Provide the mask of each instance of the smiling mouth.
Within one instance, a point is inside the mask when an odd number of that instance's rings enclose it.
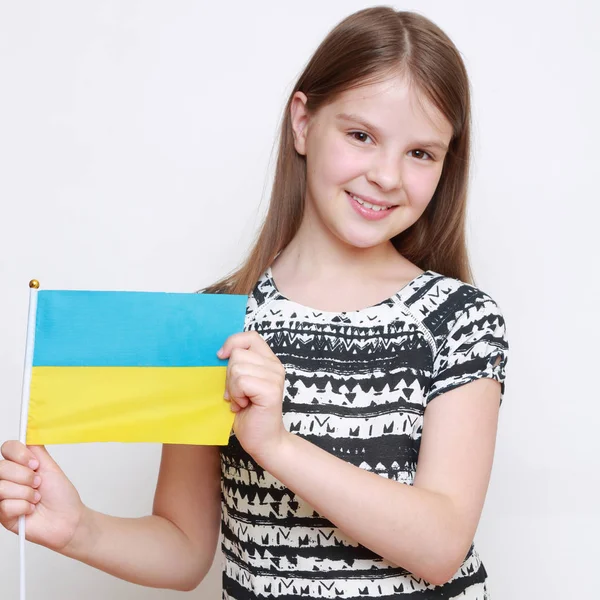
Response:
[[[386,211],[396,207],[394,206],[384,206],[373,204],[361,199],[347,191],[346,192],[349,196],[362,206],[375,212]]]

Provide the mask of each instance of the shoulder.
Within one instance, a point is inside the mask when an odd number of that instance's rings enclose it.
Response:
[[[501,384],[500,399],[501,404],[505,389],[506,365],[508,360],[509,346],[504,315],[498,303],[490,294],[478,287],[453,278],[435,274],[430,279],[429,291],[413,303],[411,310],[419,314],[423,325],[428,329],[433,347],[432,381],[427,398],[427,404],[435,397],[454,388],[482,377],[494,378]]]
[[[505,325],[503,312],[497,301],[486,291],[476,286],[451,277],[446,276],[433,271],[427,271],[424,277],[420,278],[419,285],[405,299],[405,304],[413,314],[429,332],[435,341],[435,345],[439,347],[452,331],[463,327],[471,328],[494,324],[503,329]]]

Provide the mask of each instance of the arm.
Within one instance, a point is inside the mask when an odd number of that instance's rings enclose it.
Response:
[[[474,381],[442,394],[430,402],[426,410],[416,475],[412,486],[396,482],[359,468],[330,454],[298,436],[288,433],[283,439],[280,451],[271,453],[260,462],[262,466],[353,539],[393,563],[436,585],[444,584],[454,575],[462,563],[472,542],[481,514],[491,472],[498,419],[500,387],[498,382],[486,378]]]
[[[219,448],[210,446],[164,445],[152,515],[139,518],[121,518],[109,516],[89,509],[85,510],[83,520],[73,540],[61,553],[127,581],[150,587],[165,588],[187,591],[194,589],[202,580],[210,568],[213,561],[219,532],[220,488]]]

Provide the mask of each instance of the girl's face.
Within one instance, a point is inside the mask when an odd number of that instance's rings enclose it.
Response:
[[[294,95],[291,110],[296,150],[307,158],[307,187],[304,219],[321,226],[325,232],[354,247],[367,248],[386,242],[415,223],[425,210],[433,195],[441,175],[445,155],[453,133],[450,123],[416,88],[408,85],[403,77],[397,76],[378,83],[346,91],[334,101],[310,116],[306,110],[306,96],[300,91]]]

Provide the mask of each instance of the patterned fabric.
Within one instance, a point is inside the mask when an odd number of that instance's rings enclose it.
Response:
[[[288,300],[277,290],[269,268],[260,278],[248,300],[245,330],[258,330],[287,370],[282,414],[286,429],[349,463],[410,486],[415,476],[425,408],[437,395],[481,377],[499,380],[503,399],[508,348],[503,317],[496,302],[480,289],[432,271],[425,271],[390,298],[366,309],[348,312],[319,311]],[[391,563],[350,538],[262,468],[245,452],[233,434],[227,447],[221,447],[222,501],[223,600],[277,600],[383,598],[488,600],[485,568],[473,544],[452,580],[438,587]]]

